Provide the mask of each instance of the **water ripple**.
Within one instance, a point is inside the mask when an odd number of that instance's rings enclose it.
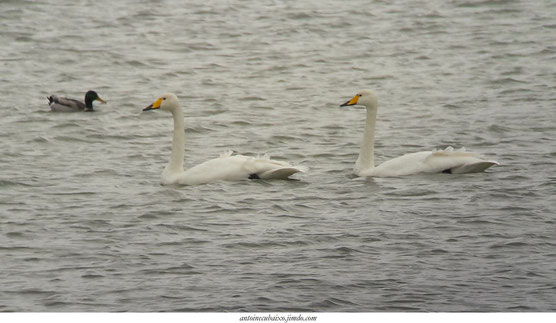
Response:
[[[99,0],[84,6],[80,3],[6,1],[0,14],[0,35],[9,45],[0,61],[7,73],[0,75],[0,94],[4,98],[0,112],[0,237],[3,260],[1,284],[8,295],[0,306],[0,311],[210,311],[221,312],[286,311],[436,311],[556,311],[554,266],[555,178],[550,172],[554,165],[554,78],[549,67],[555,54],[554,6],[548,2],[485,1],[377,2],[370,6],[362,2],[240,2],[166,1],[162,3]],[[160,185],[160,176],[170,156],[172,119],[162,111],[143,114],[142,109],[166,91],[177,92],[184,106],[186,126],[185,166],[191,166],[230,149],[252,156],[266,154],[311,168],[291,181],[248,181],[188,187]],[[465,176],[418,175],[401,178],[356,178],[352,173],[364,127],[364,109],[338,107],[365,86],[379,93],[375,162],[381,162],[408,152],[463,146],[503,164],[484,173]],[[59,114],[50,112],[44,97],[54,93],[80,98],[88,89],[95,89],[109,104],[95,106],[96,113]]]

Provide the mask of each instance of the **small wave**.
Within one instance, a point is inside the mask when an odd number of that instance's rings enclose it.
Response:
[[[528,82],[520,80],[513,78],[508,77],[506,78],[502,78],[496,79],[491,81],[492,84],[499,85],[506,85],[518,83],[521,84],[527,84]]]
[[[519,242],[515,241],[517,242],[498,243],[494,244],[489,246],[490,249],[503,249],[510,248],[512,249],[525,247],[531,245],[528,243],[523,242]]]
[[[98,141],[94,141],[83,138],[66,136],[56,136],[52,138],[55,140],[65,142],[72,142],[91,143],[98,143]]]
[[[9,180],[0,180],[0,187],[18,186],[24,186],[29,187],[33,186],[33,185],[22,182]]]
[[[242,120],[237,120],[229,123],[229,125],[236,126],[241,126],[239,127],[248,126],[254,125],[251,122]]]
[[[509,128],[511,127],[495,124],[491,125],[487,128],[490,131],[497,133],[505,133],[514,131],[514,129]]]
[[[193,231],[208,232],[209,230],[201,228],[194,227],[189,225],[177,224],[158,224],[157,227],[167,228],[170,229],[178,231]]]
[[[280,247],[285,247],[284,243],[275,241],[268,241],[264,242],[246,242],[228,243],[223,245],[224,248],[231,249],[249,249],[247,250],[256,249],[266,249]]]
[[[133,67],[145,67],[149,66],[149,65],[145,63],[138,60],[127,60],[129,61],[125,61],[125,64],[129,65]]]
[[[32,295],[39,295],[43,294],[50,295],[54,295],[58,293],[56,291],[52,291],[44,290],[37,288],[27,288],[19,290],[15,291],[5,290],[3,291],[9,294],[13,294]]]
[[[158,219],[159,217],[154,212],[150,212],[138,216],[137,218],[142,219],[149,219],[147,220],[154,219]]]
[[[14,238],[20,238],[24,237],[24,234],[21,232],[7,232],[6,235],[7,237]]]
[[[252,101],[265,101],[265,99],[261,97],[253,96],[245,96],[247,97],[242,97],[238,99],[241,101],[245,101],[249,102]]]
[[[389,195],[403,197],[420,197],[438,193],[436,191],[424,189],[410,188],[412,189],[402,189],[391,192]]]
[[[85,274],[80,276],[82,277],[80,278],[91,279],[102,278],[106,277],[104,275],[96,274]]]
[[[100,134],[92,134],[87,136],[87,138],[98,139],[103,139],[103,141],[127,140],[131,140],[136,139],[136,135],[120,135]]]
[[[487,0],[483,1],[468,1],[461,3],[456,6],[461,7],[466,7],[470,8],[481,7],[504,6],[510,3],[515,3],[518,1],[514,0]]]
[[[79,124],[74,122],[66,122],[68,123],[57,124],[51,127],[53,129],[59,129],[76,128],[80,128],[83,126]]]

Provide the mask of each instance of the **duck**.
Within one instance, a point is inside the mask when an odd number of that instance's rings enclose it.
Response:
[[[103,103],[107,102],[101,99],[95,91],[89,90],[85,95],[84,103],[78,100],[69,98],[61,97],[54,95],[47,97],[51,111],[56,112],[80,112],[78,111],[92,112],[94,111],[93,106],[93,101],[99,101]]]
[[[170,159],[161,176],[161,184],[166,185],[176,184],[183,185],[197,185],[220,181],[235,181],[253,179],[269,180],[274,179],[287,179],[292,175],[299,172],[304,172],[308,169],[303,166],[293,166],[287,162],[270,159],[268,156],[254,157],[235,154],[230,150],[223,153],[218,157],[206,161],[184,171],[184,153],[185,143],[184,114],[178,97],[172,93],[166,93],[161,96],[153,103],[143,109],[143,111],[162,110],[172,114],[174,123],[171,155]]]
[[[354,166],[353,172],[356,176],[365,177],[395,177],[423,173],[437,173],[460,174],[482,172],[491,167],[500,164],[492,160],[485,160],[479,155],[475,153],[466,151],[464,147],[460,149],[455,149],[449,146],[442,150],[438,150],[409,153],[387,161],[377,166],[374,165],[374,141],[375,129],[378,106],[378,101],[377,97],[372,90],[367,89],[361,91],[348,101],[340,105],[340,107],[359,105],[365,107],[367,111],[365,129],[359,155]]]

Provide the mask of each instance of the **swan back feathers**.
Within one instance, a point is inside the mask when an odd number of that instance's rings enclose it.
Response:
[[[480,155],[476,153],[471,152],[467,152],[464,147],[460,147],[462,148],[456,150],[452,146],[448,146],[443,150],[433,150],[430,156],[429,155],[425,161],[426,161],[431,158],[440,157],[471,157],[480,158]]]

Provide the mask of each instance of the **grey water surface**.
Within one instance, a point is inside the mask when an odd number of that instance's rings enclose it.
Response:
[[[0,241],[0,311],[66,312],[71,311],[322,311],[326,312],[421,311],[556,311],[556,2],[550,0],[308,1],[125,0],[35,1],[0,1]],[[160,175],[170,156],[172,120],[164,111],[141,112],[163,92],[175,92],[182,102],[186,117],[186,168],[230,150],[253,156],[262,154],[311,168],[291,181],[262,181],[222,182],[193,187],[160,185]],[[366,87],[375,90],[379,97],[375,158],[377,163],[411,152],[462,146],[502,163],[484,173],[463,175],[435,174],[388,178],[355,178],[351,172],[358,153],[364,125],[364,109],[338,106]],[[95,113],[49,113],[46,97],[51,94],[80,98],[92,88],[109,104],[95,104]]]

